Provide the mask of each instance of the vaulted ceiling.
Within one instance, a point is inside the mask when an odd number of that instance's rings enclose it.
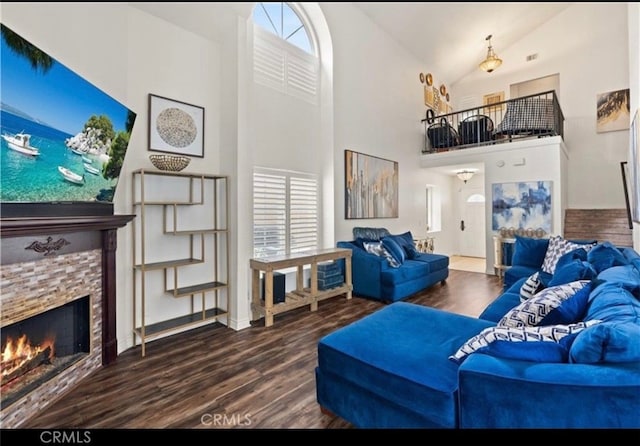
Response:
[[[487,46],[486,37],[491,33],[493,46],[498,56],[506,49],[572,4],[567,2],[419,2],[352,2],[351,4],[360,10],[425,65],[423,70],[436,73],[450,85],[478,69],[478,63],[486,57]],[[131,2],[130,5],[207,38],[219,40],[232,21],[230,19],[238,14],[247,17],[255,2]],[[517,69],[516,64],[525,64],[523,61],[510,61],[512,69]]]
[[[435,72],[450,85],[472,72],[478,70],[478,65],[486,56],[487,50],[486,36],[492,35],[492,45],[498,56],[506,49],[572,4],[565,2],[552,3],[528,2],[478,2],[355,2],[352,4],[360,9],[418,59],[424,63],[425,70]],[[519,61],[509,61],[513,69],[518,69],[513,65]],[[525,60],[518,62],[524,64]]]

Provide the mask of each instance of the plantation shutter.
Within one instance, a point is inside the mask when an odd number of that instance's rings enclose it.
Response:
[[[259,84],[269,87],[286,94],[306,101],[312,104],[317,104],[319,69],[319,61],[317,57],[302,50],[257,26],[254,26],[254,43],[253,47],[254,55],[253,59],[254,81]]]
[[[317,181],[313,178],[290,177],[290,251],[291,253],[304,251],[318,247],[318,242]]]
[[[253,221],[254,257],[263,257],[273,255],[281,255],[286,253],[286,177],[282,175],[277,175],[254,172],[254,188]]]
[[[254,258],[307,251],[318,247],[318,182],[314,175],[266,169],[255,169],[253,179],[254,185],[253,218]]]

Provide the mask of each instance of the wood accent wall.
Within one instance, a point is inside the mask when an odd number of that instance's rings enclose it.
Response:
[[[569,239],[579,239],[583,240],[594,239],[600,242],[608,241],[616,246],[625,247],[633,247],[633,238],[632,229],[630,229],[626,209],[565,209],[564,234],[564,238]]]

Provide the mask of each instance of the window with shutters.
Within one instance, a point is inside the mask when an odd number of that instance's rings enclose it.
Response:
[[[253,15],[253,60],[254,82],[269,87],[286,94],[306,101],[313,104],[317,104],[319,69],[319,60],[311,34],[301,15],[296,12],[294,4],[279,2],[258,2],[254,8]]]
[[[318,248],[318,181],[316,175],[274,169],[256,168],[253,175],[253,230],[254,258],[302,252]]]

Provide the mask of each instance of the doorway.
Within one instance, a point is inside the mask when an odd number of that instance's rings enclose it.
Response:
[[[471,272],[486,273],[486,232],[485,213],[486,199],[482,180],[477,178],[475,184],[465,183],[459,190],[459,221],[456,230],[458,234],[458,255],[450,256],[450,269],[454,269]]]
[[[462,206],[461,219],[459,228],[460,234],[460,255],[466,257],[486,258],[485,233],[485,201],[484,191],[478,188],[463,188],[462,193]]]

